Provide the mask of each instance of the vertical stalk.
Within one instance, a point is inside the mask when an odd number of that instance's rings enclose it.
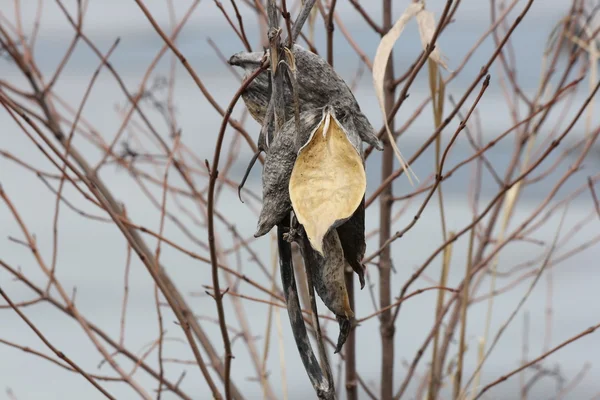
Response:
[[[352,323],[353,325],[344,346],[345,352],[345,385],[348,400],[358,400],[356,364],[356,347],[355,322],[353,319]],[[327,17],[326,23],[327,37],[327,61],[333,68],[333,61],[334,57],[333,52],[334,16],[336,4],[336,0],[332,0]],[[345,273],[345,283],[351,309],[355,311],[354,286],[354,273],[351,267],[346,264]]]
[[[300,356],[311,383],[316,392],[318,398],[324,400],[335,400],[335,393],[332,376],[319,324],[313,285],[312,287],[311,270],[316,265],[315,256],[305,235],[300,238],[298,243],[302,246],[309,289],[313,321],[319,351],[319,355],[324,367],[320,366],[311,345],[301,309],[298,294],[294,272],[291,243],[284,239],[284,232],[289,232],[290,224],[286,217],[277,227],[277,234],[281,280],[285,298],[291,327],[298,350]]]
[[[357,384],[358,382],[356,370],[356,337],[355,333],[356,321],[353,319],[350,333],[344,346],[345,350],[345,384],[347,396],[347,400],[357,400],[358,398]],[[351,309],[355,311],[354,280],[354,271],[346,264],[345,277],[345,282]]]
[[[334,19],[334,15],[336,3],[336,0],[332,0],[327,18],[326,24],[327,36],[327,60],[330,65],[333,66],[333,44],[334,22],[333,24]]]
[[[380,308],[387,308],[391,303],[391,253],[390,246],[385,246],[391,234],[392,185],[388,185],[380,197],[380,246],[385,248],[380,255],[379,265],[380,269],[379,283],[380,289],[379,298]],[[390,308],[380,315],[380,330],[382,346],[381,373],[381,400],[392,399],[393,393],[394,359],[394,338],[395,328]],[[385,115],[389,114],[394,105],[393,66],[393,52],[389,58],[384,81],[384,94]],[[390,143],[386,143],[383,153],[382,168],[381,172],[382,182],[393,173],[393,166],[394,154]],[[383,25],[382,36],[388,32],[392,25],[392,0],[383,0]],[[390,121],[390,128],[393,133],[394,121]],[[384,138],[385,142],[389,140]]]
[[[462,378],[464,367],[464,357],[466,349],[467,310],[469,301],[468,297],[470,284],[471,271],[473,263],[473,251],[476,226],[473,226],[470,233],[469,240],[467,262],[464,281],[462,290],[460,306],[460,320],[461,324],[457,365],[457,368],[454,380],[453,399],[458,400],[464,396],[460,396],[461,392]]]
[[[434,123],[436,129],[439,129],[442,124],[445,92],[445,86],[437,63],[429,58],[428,65],[430,90],[432,98]],[[439,338],[442,331],[441,326],[436,332],[433,341],[433,346],[429,385],[428,400],[435,400],[440,387],[443,365],[444,356],[438,357],[439,342]],[[440,182],[437,190],[441,224],[442,237],[443,243],[447,241],[446,223],[442,187],[442,183]],[[451,245],[448,245],[444,250],[439,286],[446,286],[446,281],[448,275]],[[442,148],[441,140],[442,136],[441,134],[436,137],[435,146],[435,169],[440,176]],[[437,319],[442,311],[445,292],[440,290],[438,294],[435,318]],[[439,23],[442,24],[444,21],[440,19]]]

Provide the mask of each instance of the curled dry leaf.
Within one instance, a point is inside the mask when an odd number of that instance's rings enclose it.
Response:
[[[344,129],[332,113],[327,107],[323,120],[312,133],[307,143],[300,150],[292,171],[289,184],[290,199],[297,219],[303,226],[313,248],[323,256],[323,239],[330,229],[338,227],[352,216],[362,201],[366,188],[366,177],[361,156],[349,139]]]
[[[373,79],[376,95],[381,109],[386,130],[391,145],[410,183],[413,184],[411,174],[416,177],[404,159],[396,143],[388,124],[384,101],[384,83],[385,73],[389,58],[395,43],[402,33],[407,23],[425,7],[422,2],[411,3],[405,10],[398,20],[385,36],[381,40],[377,49],[373,65]]]
[[[416,18],[418,25],[421,43],[424,50],[431,41],[436,30],[436,26],[434,14],[430,11],[424,9],[416,14]],[[429,59],[435,62],[446,70],[449,70],[443,56],[437,45],[430,54]]]
[[[424,50],[432,39],[436,29],[435,19],[433,13],[424,9],[424,1],[419,1],[408,6],[394,25],[382,39],[377,49],[373,65],[373,80],[376,94],[383,116],[386,130],[391,145],[411,184],[413,183],[411,175],[418,180],[416,176],[412,171],[405,161],[396,143],[388,124],[384,101],[384,84],[385,72],[392,49],[402,33],[406,25],[414,16],[417,20],[421,42]],[[430,54],[429,58],[436,63],[448,71],[447,65],[437,45]]]

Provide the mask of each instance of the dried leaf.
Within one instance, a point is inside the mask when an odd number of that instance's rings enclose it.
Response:
[[[312,133],[308,141],[300,150],[292,171],[289,184],[289,192],[292,205],[298,221],[302,224],[313,248],[323,256],[323,239],[329,230],[338,226],[351,217],[362,201],[366,188],[366,176],[361,156],[348,138],[344,129],[328,107],[324,113],[322,121]]]
[[[421,42],[424,50],[432,39],[436,29],[436,25],[434,15],[431,11],[422,10],[416,14],[416,16]],[[448,71],[447,65],[439,49],[437,45],[430,54],[429,58]]]
[[[417,180],[416,176],[404,160],[395,142],[395,140],[387,122],[387,118],[384,101],[384,81],[385,73],[389,58],[394,45],[402,33],[407,23],[423,9],[424,5],[421,2],[417,3],[412,3],[408,6],[395,24],[382,39],[377,49],[373,65],[373,79],[375,90],[383,116],[384,122],[390,143],[411,185],[413,182],[410,174],[414,175]]]

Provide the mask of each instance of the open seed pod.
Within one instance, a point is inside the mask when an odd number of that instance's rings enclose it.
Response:
[[[331,66],[322,58],[298,45],[294,45],[292,49],[296,71],[299,109],[301,113],[307,110],[324,107],[334,101],[347,108],[349,113],[353,114],[359,128],[357,133],[362,140],[380,150],[384,149],[367,118],[363,115],[357,102],[349,87]],[[252,117],[262,125],[265,117],[271,96],[270,71],[264,71],[245,90],[242,97]],[[260,66],[264,55],[264,52],[241,52],[232,56],[228,62],[232,65],[242,67],[247,76]],[[289,76],[284,75],[284,101],[288,118],[294,115],[294,103]]]
[[[323,255],[323,239],[328,232],[346,222],[354,213],[362,201],[366,188],[366,176],[361,156],[351,141],[351,134],[345,130],[335,116],[335,109],[329,106],[324,109],[322,121],[299,151],[290,179],[289,186],[290,199],[297,219],[303,225],[311,245],[319,254]]]
[[[262,177],[263,191],[263,203],[259,218],[255,238],[265,235],[278,223],[288,216],[292,208],[289,193],[289,181],[297,155],[297,142],[303,143],[307,141],[310,134],[319,125],[322,118],[322,110],[314,109],[302,113],[300,119],[300,129],[297,135],[294,119],[287,120],[280,133],[274,139],[266,154]]]
[[[302,238],[298,240],[303,257],[307,272],[311,274],[313,284],[317,293],[324,303],[336,316],[340,329],[335,352],[339,352],[346,340],[350,332],[354,316],[354,312],[351,308],[344,276],[347,263],[344,256],[343,248],[336,230],[335,229],[328,232],[323,241],[323,255],[316,252],[313,248],[304,232],[301,233]]]
[[[337,233],[343,250],[344,258],[358,276],[362,290],[365,285],[365,266],[361,263],[366,251],[365,230],[365,201],[363,196],[363,199],[354,213],[347,221],[336,228]]]
[[[295,120],[291,119],[286,122],[279,135],[275,137],[271,146],[267,151],[262,175],[263,191],[263,206],[260,214],[255,237],[260,237],[267,233],[292,210],[289,192],[289,184],[298,154],[307,154],[307,158],[303,158],[305,168],[317,164],[310,158],[314,152],[309,153],[308,149],[314,150],[322,147],[307,146],[311,140],[322,144],[321,140],[314,135],[320,130],[322,138],[324,125],[329,121],[328,127],[335,130],[338,135],[324,135],[326,139],[337,138],[336,143],[346,146],[346,150],[354,149],[346,153],[352,159],[337,160],[342,162],[350,161],[355,173],[363,177],[360,181],[365,185],[361,140],[356,131],[356,117],[334,101],[332,105],[319,109],[308,110],[301,113],[299,121],[299,131],[297,135]],[[336,222],[335,227],[341,226],[344,221],[350,218],[359,205],[354,203],[349,211]],[[301,182],[301,176],[297,175],[300,190],[310,191],[314,183],[307,181]],[[362,222],[355,224],[362,234],[364,244],[364,210],[353,218],[362,218]],[[341,164],[335,168],[342,169],[341,173],[348,173],[343,168],[349,164]],[[345,186],[342,179],[337,179],[338,184]],[[325,152],[322,158],[327,161]],[[325,184],[321,178],[321,184]]]
[[[305,266],[312,279],[312,286],[328,308],[336,315],[340,328],[336,351],[340,350],[351,330],[354,314],[350,306],[345,280],[345,271],[349,265],[357,274],[363,288],[365,267],[360,263],[365,253],[365,220],[364,198],[366,187],[366,176],[364,167],[362,143],[367,142],[381,148],[372,126],[362,112],[348,86],[324,60],[299,46],[294,46],[292,66],[284,76],[284,125],[274,134],[273,124],[270,70],[260,74],[245,90],[243,97],[250,113],[262,126],[258,147],[266,153],[262,179],[263,187],[263,203],[255,236],[259,237],[269,232],[275,225],[286,226],[291,210],[301,225],[297,234],[290,233],[287,239],[297,241],[301,249]],[[231,58],[230,63],[244,68],[247,74],[259,67],[264,53],[252,53],[238,53]],[[298,105],[298,119],[296,119],[294,104]]]

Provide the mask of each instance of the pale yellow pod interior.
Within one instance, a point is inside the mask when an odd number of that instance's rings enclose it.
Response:
[[[323,238],[335,221],[348,219],[358,207],[364,195],[366,188],[366,176],[361,157],[348,138],[339,123],[331,114],[327,113],[307,144],[300,150],[291,175],[289,185],[289,190],[291,202],[298,221],[303,225],[312,247],[323,255]]]

